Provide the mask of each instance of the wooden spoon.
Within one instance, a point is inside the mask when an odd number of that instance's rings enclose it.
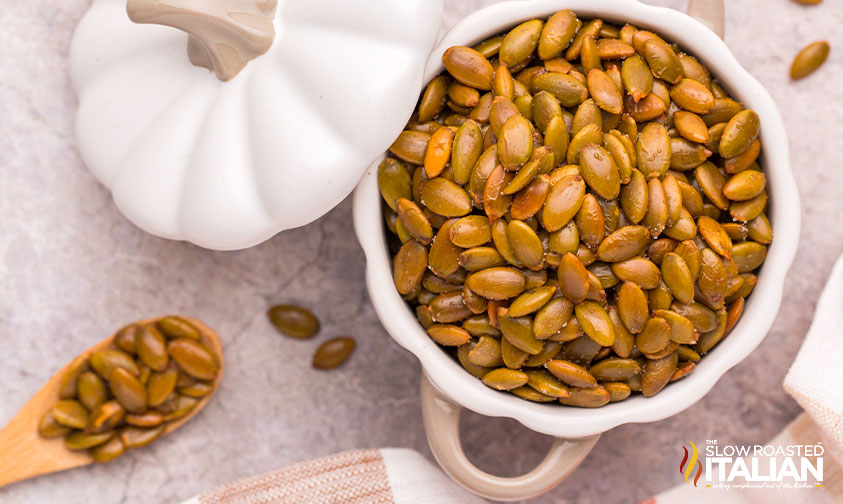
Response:
[[[0,433],[0,487],[19,481],[41,475],[87,465],[94,462],[88,451],[71,451],[65,447],[63,437],[48,439],[41,437],[38,432],[39,422],[46,412],[50,410],[59,399],[60,381],[71,364],[68,364],[56,373],[18,412]],[[213,384],[213,389],[209,394],[202,398],[188,415],[168,424],[162,436],[171,433],[195,416],[205,405],[218,388],[224,369],[222,349],[218,334],[197,319],[179,315],[180,318],[190,323],[200,332],[201,342],[208,348],[213,350],[218,358],[219,370]],[[97,351],[106,348],[112,344],[116,332],[85,351],[82,355],[88,356]],[[154,322],[164,317],[160,317],[136,322],[141,325]]]

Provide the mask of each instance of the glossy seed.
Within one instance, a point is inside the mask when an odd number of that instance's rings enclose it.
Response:
[[[517,370],[504,368],[499,368],[488,372],[481,378],[484,384],[492,388],[499,390],[511,390],[525,385],[528,381],[528,377],[526,373]]]
[[[519,261],[526,267],[532,269],[537,269],[542,265],[544,250],[541,240],[533,229],[523,221],[513,220],[507,226],[507,236],[510,248]]]
[[[585,183],[583,177],[579,175],[571,175],[565,177],[555,184],[551,188],[542,211],[542,221],[545,228],[550,232],[557,231],[571,221],[580,209],[585,195]]]
[[[78,377],[77,384],[77,393],[78,399],[85,407],[89,411],[93,410],[108,399],[108,392],[105,384],[99,376],[92,372],[88,371],[83,373]]]
[[[493,267],[506,265],[506,261],[496,249],[491,247],[475,247],[464,251],[459,256],[458,260],[460,265],[467,270],[471,272]]]
[[[748,273],[758,268],[763,263],[766,256],[767,250],[764,245],[751,241],[746,241],[734,245],[732,251],[732,259],[735,262],[740,273]]]
[[[90,449],[89,453],[94,461],[100,463],[108,462],[124,454],[126,449],[119,437],[112,437],[111,439]]]
[[[724,309],[719,309],[715,315],[717,322],[716,328],[702,334],[694,348],[700,355],[704,355],[720,342],[725,334],[725,330],[728,317],[727,311]]]
[[[65,399],[57,402],[53,407],[51,411],[52,417],[55,422],[60,425],[76,429],[84,429],[88,421],[88,412],[82,404],[78,401],[70,399]]]
[[[541,133],[546,133],[549,123],[555,117],[562,115],[561,107],[558,100],[550,93],[546,91],[539,91],[533,98],[531,104],[533,120]]]
[[[450,239],[453,244],[459,247],[466,248],[476,247],[488,243],[491,239],[491,227],[488,218],[484,216],[475,215],[471,215],[458,219],[451,227],[449,233]]]
[[[690,141],[704,144],[708,142],[710,138],[709,130],[700,116],[694,113],[686,111],[677,111],[673,118],[675,126],[682,137]]]
[[[620,193],[620,204],[627,219],[634,224],[640,223],[646,215],[649,203],[648,185],[644,176],[637,170],[633,170],[631,176],[629,183],[623,186]]]
[[[538,44],[538,56],[543,60],[549,60],[558,56],[568,45],[574,37],[577,27],[577,19],[575,14],[570,10],[565,9],[557,12],[550,16],[544,26],[541,32]]]
[[[470,86],[482,90],[490,90],[492,85],[493,67],[485,57],[475,50],[471,48],[462,46],[454,46],[445,51],[443,58],[444,65],[447,71],[458,81],[467,86]]]
[[[573,304],[570,300],[561,297],[551,299],[546,305],[537,312],[534,318],[533,329],[536,338],[541,339],[547,339],[559,333],[570,319],[573,312]]]
[[[464,109],[472,108],[478,104],[480,95],[478,91],[472,87],[466,86],[457,82],[453,82],[449,85],[448,92],[449,101],[447,103],[449,107],[453,108],[453,104]]]
[[[704,162],[694,170],[695,179],[703,193],[717,208],[724,210],[729,208],[729,202],[722,192],[726,182],[724,177],[715,165],[710,162]]]
[[[469,288],[476,293],[488,299],[497,299],[499,300],[512,298],[524,291],[526,283],[525,275],[516,269],[508,267],[496,267],[482,270],[468,275],[466,282]]]
[[[661,280],[661,273],[658,267],[646,258],[638,257],[633,258],[612,264],[612,272],[621,280],[626,281],[630,281],[637,284],[643,289],[652,289],[656,288]]]
[[[701,296],[711,306],[715,308],[721,308],[723,304],[728,286],[728,274],[722,260],[716,253],[709,248],[703,248],[700,253],[701,261],[700,273],[697,282],[697,287]]]
[[[511,195],[518,192],[532,182],[539,173],[541,166],[541,159],[533,159],[520,168],[515,175],[502,191],[504,195]]]
[[[139,413],[144,411],[147,407],[147,390],[138,379],[122,368],[115,368],[113,371],[109,380],[109,388],[119,403],[128,411],[134,413]],[[192,340],[183,340],[186,341],[194,341]]]
[[[678,84],[684,75],[684,70],[678,57],[669,45],[663,41],[657,38],[652,38],[644,43],[643,50],[643,54],[655,77],[672,84]]]
[[[605,234],[605,217],[599,202],[593,194],[590,193],[585,195],[580,209],[575,218],[575,223],[578,229],[581,241],[589,250],[593,251],[597,249]]]
[[[678,84],[672,87],[670,91],[670,96],[673,102],[683,109],[694,113],[701,114],[709,112],[714,106],[714,97],[709,89],[703,84],[695,80],[686,78],[681,80]]]
[[[617,291],[617,307],[618,313],[624,325],[629,332],[633,334],[637,334],[643,330],[649,318],[648,300],[646,295],[643,291],[637,284],[630,282],[624,282]]]
[[[319,323],[317,318],[307,309],[292,305],[277,305],[270,308],[267,313],[269,320],[278,331],[288,336],[298,339],[305,339],[313,337],[319,331]]]
[[[421,209],[411,200],[400,198],[396,204],[398,216],[403,226],[412,237],[423,244],[428,244],[431,242],[433,235],[432,225]]]
[[[417,165],[423,165],[426,148],[430,138],[430,134],[418,131],[405,130],[401,132],[394,142],[389,148],[390,152],[401,160]]]
[[[726,183],[723,189],[724,194],[729,200],[736,201],[745,201],[756,197],[762,193],[766,187],[766,177],[763,172],[755,170],[747,170],[736,174]]]
[[[731,257],[732,243],[731,239],[728,234],[716,220],[706,216],[701,216],[698,220],[699,233],[708,245],[717,253],[727,258]]]
[[[630,182],[632,174],[633,166],[632,157],[626,147],[623,140],[614,134],[604,135],[603,142],[603,146],[610,154],[617,168],[621,184],[626,184]]]
[[[501,355],[501,344],[498,338],[483,335],[469,352],[467,359],[477,366],[486,367],[499,367],[503,365],[503,361]]]
[[[356,345],[354,339],[350,337],[335,337],[321,344],[314,353],[312,361],[312,366],[317,369],[326,370],[336,368],[345,362],[354,350]]]
[[[765,190],[761,194],[749,200],[740,202],[734,202],[728,207],[729,213],[734,220],[745,223],[752,220],[762,213],[766,207],[768,197]]]
[[[667,356],[657,360],[649,360],[645,363],[641,379],[641,392],[646,397],[651,397],[660,391],[670,380],[676,370],[678,363],[678,357],[676,351]]]
[[[769,244],[772,242],[773,234],[772,227],[767,217],[763,212],[760,215],[746,224],[747,233],[749,238],[753,241],[763,244]]]
[[[649,179],[660,177],[667,173],[670,166],[671,158],[671,145],[669,136],[666,129],[662,125],[654,123],[649,123],[642,131],[637,142],[636,148],[638,168],[645,177]]]
[[[657,238],[664,230],[667,225],[669,214],[669,210],[667,196],[662,182],[657,178],[651,178],[647,183],[647,191],[648,197],[647,206],[647,210],[641,223],[647,228],[652,238]]]
[[[529,317],[521,317],[517,318],[511,317],[506,314],[499,314],[498,319],[501,331],[505,339],[511,344],[522,351],[532,355],[537,355],[542,349],[544,343],[534,337],[532,327],[532,319]]]
[[[465,190],[455,183],[443,177],[437,177],[425,181],[421,187],[421,195],[424,205],[437,214],[447,217],[459,217],[469,214],[472,208],[471,200]]]
[[[448,77],[441,75],[434,78],[426,87],[419,104],[418,111],[418,120],[421,122],[429,121],[441,112],[445,105],[449,81]]]
[[[147,384],[147,399],[149,406],[154,408],[162,405],[175,389],[178,378],[178,371],[172,367],[162,372],[153,372]]]
[[[601,407],[611,401],[611,395],[603,386],[592,388],[571,388],[569,397],[560,398],[559,402],[565,405],[570,406],[593,408]]]
[[[503,125],[498,136],[498,155],[501,162],[506,168],[514,167],[522,165],[528,161],[533,148],[533,140],[532,133],[529,122],[526,118],[520,115],[509,117]]]
[[[114,338],[114,345],[119,349],[129,354],[135,354],[136,352],[135,342],[136,334],[139,328],[138,324],[131,324],[120,329],[116,334]]]
[[[138,448],[149,444],[159,438],[164,433],[165,425],[162,425],[152,428],[128,427],[122,430],[119,436],[126,448]]]
[[[636,103],[646,96],[652,91],[653,79],[653,75],[645,60],[640,56],[636,54],[625,59],[621,68],[621,75],[625,89]]]
[[[694,294],[694,284],[695,278],[684,259],[679,255],[675,253],[667,253],[662,261],[661,269],[663,280],[673,296],[682,303],[687,304],[692,302]]]
[[[191,324],[185,320],[177,316],[165,316],[158,320],[156,324],[159,330],[168,338],[186,338],[199,341],[201,337],[199,331]],[[401,167],[406,174],[406,169]]]
[[[527,60],[536,49],[542,32],[543,25],[542,21],[534,19],[521,23],[507,33],[502,42],[499,53],[500,63],[508,67],[513,67]]]
[[[795,58],[791,66],[790,75],[793,80],[804,78],[818,69],[826,60],[830,51],[830,47],[827,41],[818,41],[810,44],[801,50]],[[812,0],[801,0],[802,4]],[[813,0],[814,4],[822,0]]]
[[[590,283],[587,270],[580,260],[573,254],[569,252],[562,256],[558,269],[558,282],[561,293],[572,302],[576,304],[583,302],[586,298],[590,287]]]
[[[634,359],[614,358],[607,358],[590,367],[589,371],[596,379],[604,381],[620,381],[628,379],[638,375],[641,371],[641,366]]]
[[[451,149],[451,167],[454,177],[456,183],[462,185],[468,183],[473,169],[483,152],[483,141],[481,129],[475,121],[469,120],[461,125],[454,136],[453,145]]]
[[[569,388],[550,373],[545,370],[536,369],[527,371],[528,380],[527,385],[531,388],[547,396],[554,398],[568,397],[570,395]]]
[[[569,361],[557,359],[553,359],[545,363],[545,368],[558,379],[563,382],[571,386],[583,388],[592,388],[597,386],[597,380],[584,367]]]
[[[679,303],[672,303],[670,310],[690,320],[699,333],[705,333],[717,329],[719,324],[715,312],[699,303],[693,303],[688,305]]]
[[[113,369],[120,367],[126,370],[131,374],[135,376],[139,376],[139,369],[130,355],[124,352],[117,350],[106,349],[95,352],[91,355],[89,360],[91,368],[101,377],[105,380],[109,380]]]
[[[450,158],[451,149],[454,133],[450,127],[444,126],[436,130],[431,136],[427,144],[423,163],[427,177],[432,178],[438,176],[444,169]]]
[[[546,91],[552,94],[560,103],[564,107],[573,107],[578,105],[584,101],[588,95],[588,90],[586,84],[567,74],[555,72],[547,72],[537,76],[533,80],[533,85],[537,91]]]
[[[171,357],[176,363],[181,370],[194,377],[201,380],[212,380],[216,377],[218,370],[218,366],[210,352],[203,346],[195,341],[184,338],[179,338],[169,342],[167,349]]]
[[[164,336],[155,325],[148,324],[139,329],[136,335],[136,347],[138,355],[143,362],[151,369],[157,371],[163,371],[167,367],[169,360],[166,348],[166,340]]]
[[[621,91],[607,73],[594,67],[587,74],[587,84],[588,90],[591,96],[600,108],[612,114],[619,114],[623,111],[622,95]]]
[[[670,168],[674,170],[689,170],[698,166],[707,160],[713,154],[703,145],[692,142],[680,137],[670,138],[671,157]]]
[[[575,310],[576,318],[586,335],[601,346],[611,346],[614,340],[614,331],[611,322],[607,313],[598,303],[591,301],[585,301],[575,306]]]
[[[89,434],[81,431],[70,433],[65,439],[65,447],[71,450],[77,451],[86,450],[102,444],[112,438],[114,432],[96,433]]]
[[[760,119],[757,113],[752,110],[744,110],[734,115],[728,122],[722,134],[719,149],[720,156],[726,158],[737,156],[747,150],[758,137],[760,130]]]
[[[550,184],[542,178],[537,178],[516,194],[511,203],[510,212],[514,219],[523,220],[529,219],[538,213],[544,205],[551,188]]]
[[[650,238],[649,231],[643,226],[631,225],[633,226],[625,226],[615,231],[603,239],[598,248],[596,253],[599,260],[609,262],[618,262],[626,260],[640,254],[646,248]]]
[[[620,190],[620,178],[618,169],[611,154],[602,147],[594,144],[588,144],[582,148],[579,158],[583,178],[588,186],[600,197],[607,200],[612,200],[618,197]]]
[[[115,428],[123,421],[126,411],[118,400],[111,400],[102,404],[91,412],[88,423],[85,428],[85,432],[90,433],[101,433],[108,432]]]
[[[430,303],[431,314],[434,321],[446,323],[456,322],[466,318],[473,314],[465,304],[465,298],[462,290],[459,285],[455,285],[453,290],[441,294],[433,299]]]
[[[696,342],[698,337],[698,333],[692,322],[686,318],[672,311],[660,309],[653,312],[654,316],[664,319],[670,327],[670,340],[682,344],[692,344]]]
[[[720,123],[727,123],[738,113],[743,110],[743,106],[741,104],[730,98],[715,98],[713,107],[708,113],[701,115],[701,117],[707,126],[711,127]]]
[[[543,307],[552,297],[556,290],[556,286],[542,286],[533,289],[522,294],[512,302],[507,313],[511,317],[521,317],[537,311]]]
[[[55,419],[52,413],[52,410],[48,410],[42,417],[40,421],[39,420],[38,431],[39,435],[45,438],[49,439],[63,436],[71,432],[72,428],[58,423]]]

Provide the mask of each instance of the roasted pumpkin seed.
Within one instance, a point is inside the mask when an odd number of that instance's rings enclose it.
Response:
[[[317,369],[327,370],[335,368],[343,364],[349,357],[355,348],[356,344],[352,337],[335,337],[321,344],[315,352],[312,361],[312,366]]]
[[[830,47],[827,41],[818,41],[810,44],[801,50],[795,58],[791,66],[790,75],[793,80],[804,78],[818,69],[826,60],[830,51]],[[818,3],[822,0],[801,0],[800,3],[809,3],[807,2]]]

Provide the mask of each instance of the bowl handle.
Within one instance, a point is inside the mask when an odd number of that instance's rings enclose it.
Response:
[[[704,24],[717,34],[721,39],[724,37],[725,27],[725,9],[723,0],[690,0],[688,6],[688,14]]]
[[[517,477],[500,477],[489,474],[479,469],[468,460],[462,448],[459,432],[459,420],[462,407],[452,401],[437,390],[424,373],[421,375],[421,401],[424,424],[429,445],[434,456],[445,472],[459,484],[478,495],[497,501],[519,501],[543,494],[560,484],[582,461],[591,450],[599,438],[600,434],[580,439],[555,438],[546,456],[532,471]]]

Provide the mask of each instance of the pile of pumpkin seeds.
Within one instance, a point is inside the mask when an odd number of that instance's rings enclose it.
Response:
[[[465,369],[491,387],[528,400],[596,408],[639,392],[648,397],[692,372],[697,362],[731,331],[738,320],[773,236],[767,216],[766,176],[757,161],[761,148],[759,115],[736,102],[697,59],[652,32],[606,23],[599,19],[581,20],[568,9],[543,20],[533,19],[473,47],[451,47],[442,55],[446,71],[429,82],[407,127],[394,142],[378,171],[396,285],[433,341],[450,349]]]
[[[44,438],[64,437],[66,447],[71,450],[87,450],[96,462],[106,462],[122,455],[126,450],[147,445],[165,433],[169,424],[188,415],[206,395],[212,392],[219,368],[218,359],[205,336],[190,323],[176,316],[167,316],[146,325],[131,324],[117,332],[110,347],[79,357],[72,362],[61,381],[58,401],[39,423],[39,434]]]

